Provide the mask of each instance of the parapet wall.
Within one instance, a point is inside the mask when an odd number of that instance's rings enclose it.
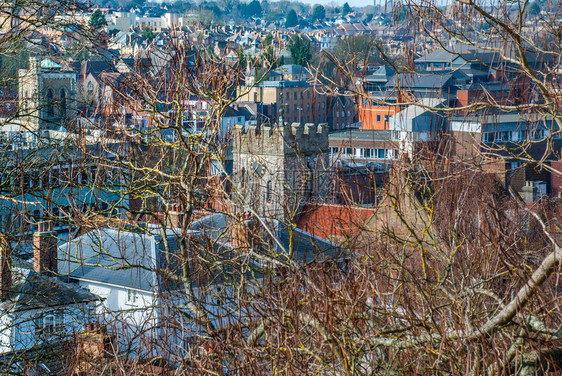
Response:
[[[241,127],[235,127],[233,131],[233,152],[241,154],[258,154],[277,155],[298,154],[307,155],[325,153],[329,152],[328,133],[328,125],[324,123],[317,125],[310,123],[302,125],[299,123],[294,123],[290,125],[278,126],[250,126],[245,130]]]

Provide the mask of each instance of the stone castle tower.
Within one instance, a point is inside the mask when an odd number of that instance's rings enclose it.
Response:
[[[30,57],[29,69],[19,69],[19,109],[22,125],[33,131],[58,128],[72,122],[76,117],[76,73],[71,70],[66,70],[60,65],[49,59],[40,60],[36,57]]]
[[[233,136],[233,200],[239,199],[242,207],[250,208],[260,215],[281,220],[293,217],[304,203],[325,198],[329,191],[328,162],[329,149],[328,138],[328,124],[319,125],[295,123],[276,127],[264,127],[249,126],[247,130],[235,126]]]

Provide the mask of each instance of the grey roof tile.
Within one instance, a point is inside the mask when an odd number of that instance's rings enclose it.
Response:
[[[89,292],[70,285],[54,277],[39,274],[34,271],[27,268],[13,267],[12,272],[12,282],[8,298],[4,300],[0,303],[1,310],[11,310],[15,312],[19,312],[27,310],[66,306],[99,300],[96,296]]]
[[[158,268],[164,268],[163,262],[164,258],[156,258],[156,249],[160,250],[157,255],[163,255],[166,248],[164,242],[168,241],[168,249],[170,253],[175,253],[177,249],[176,236],[168,229],[166,239],[159,235],[157,231],[148,231],[144,233],[106,228],[92,231],[64,244],[59,247],[59,273],[77,279],[94,281],[148,291],[153,291],[159,282],[156,274]]]

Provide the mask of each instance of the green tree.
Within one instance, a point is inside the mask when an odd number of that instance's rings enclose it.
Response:
[[[29,52],[23,49],[16,54],[0,54],[0,71],[3,73],[0,76],[0,86],[4,87],[6,86],[11,86],[13,90],[17,90],[18,73],[19,69],[27,69],[29,60]],[[6,91],[5,87],[2,90]]]
[[[381,53],[382,47],[379,40],[376,37],[368,35],[360,35],[338,40],[332,51],[333,55],[337,57],[339,61],[346,62],[353,62],[358,63],[358,62],[379,63],[384,64],[385,60]]]
[[[342,15],[344,15],[344,16],[352,12],[352,10],[348,3],[346,2],[343,6],[342,11]]]
[[[152,41],[153,40],[155,36],[153,31],[152,28],[148,27],[145,27],[142,32],[142,36],[148,40],[148,41]]]
[[[367,23],[371,22],[373,18],[373,14],[371,13],[367,14],[366,14],[362,17],[362,21],[366,23]]]
[[[268,13],[269,11],[270,5],[268,1],[267,0],[263,0],[261,3],[261,5],[262,11],[264,15]]]
[[[273,35],[270,33],[265,36],[262,42],[263,53],[263,57],[267,62],[269,66],[274,65],[272,66],[277,66],[278,60],[274,49],[273,40]]]
[[[93,13],[90,19],[89,24],[93,29],[99,30],[107,26],[107,22],[105,18],[105,16],[101,11],[100,9],[96,9]]]
[[[243,6],[243,15],[247,17],[258,16],[262,14],[262,8],[260,2],[256,0],[254,0],[248,4]]]
[[[212,10],[206,9],[200,9],[197,18],[198,21],[202,26],[207,28],[216,23],[219,21],[219,15]]]
[[[245,69],[245,66],[246,68],[248,62],[247,58],[244,53],[244,50],[242,46],[240,46],[237,52],[238,56],[238,62],[240,67],[243,67],[240,69]]]
[[[262,42],[263,48],[265,48],[271,46],[273,41],[273,35],[270,33],[268,33],[265,38],[264,38]]]
[[[312,57],[310,41],[306,40],[299,35],[296,35],[291,38],[289,49],[294,64],[305,65]]]
[[[326,11],[323,5],[315,5],[312,11],[312,22],[324,20],[326,16]]]
[[[535,1],[529,5],[528,10],[528,14],[533,17],[539,15],[541,11],[541,8],[538,2],[536,1]]]
[[[286,18],[285,25],[286,28],[297,26],[299,22],[298,17],[294,9],[291,9],[288,14]]]

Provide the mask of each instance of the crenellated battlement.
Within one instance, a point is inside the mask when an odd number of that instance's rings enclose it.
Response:
[[[328,143],[328,125],[324,123],[319,125],[308,123],[303,125],[299,123],[294,123],[281,126],[264,126],[258,127],[253,125],[249,126],[245,130],[241,127],[235,127],[233,132],[234,140],[234,152],[244,154],[248,153],[277,155],[288,154],[303,154],[308,155],[328,152],[329,148]]]

